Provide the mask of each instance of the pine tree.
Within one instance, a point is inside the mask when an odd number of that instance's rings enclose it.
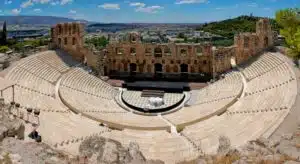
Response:
[[[7,33],[6,20],[3,25],[2,36],[2,43],[5,44],[6,44],[7,40]]]
[[[7,35],[6,22],[4,22],[2,31],[0,31],[0,43],[1,45],[5,45],[7,40]]]

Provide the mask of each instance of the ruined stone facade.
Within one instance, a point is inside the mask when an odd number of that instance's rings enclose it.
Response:
[[[86,63],[90,66],[99,71],[101,75],[130,76],[152,77],[156,75],[160,75],[160,77],[173,77],[185,75],[185,78],[204,76],[212,76],[226,71],[232,68],[232,63],[240,64],[246,61],[251,57],[260,53],[273,45],[273,33],[268,19],[262,19],[257,22],[256,29],[256,33],[242,33],[235,36],[234,45],[230,47],[225,47],[217,49],[213,49],[212,45],[208,43],[203,44],[185,43],[167,43],[169,44],[142,43],[140,35],[135,32],[129,33],[128,37],[123,41],[116,43],[112,43],[107,46],[105,51],[96,53],[83,46],[83,42],[84,29],[82,24],[78,23],[69,23],[59,24],[51,29],[52,41],[54,47],[60,48],[66,51],[76,59]]]

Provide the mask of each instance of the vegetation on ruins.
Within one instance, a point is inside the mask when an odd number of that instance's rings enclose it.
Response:
[[[40,38],[32,40],[19,41],[15,39],[11,39],[7,40],[6,46],[10,48],[15,50],[16,51],[21,51],[25,49],[25,47],[30,47],[34,48],[42,46],[48,45],[49,41],[48,38],[44,37],[42,38]]]
[[[0,53],[4,53],[10,50],[9,49],[7,46],[6,46],[0,46]]]
[[[222,21],[207,23],[204,24],[200,27],[196,29],[198,30],[208,32],[222,36],[232,40],[234,39],[234,35],[241,32],[255,32],[256,28],[256,22],[262,17],[248,16],[244,15],[246,16],[240,16],[236,18],[224,20]],[[273,30],[277,31],[279,30],[279,26],[278,25],[274,19],[270,19],[270,22]]]
[[[108,39],[107,39],[103,36],[101,37],[95,37],[87,39],[85,41],[86,44],[95,46],[96,48],[100,48],[100,49],[104,47],[109,43]]]
[[[300,9],[294,9],[288,8],[290,9],[285,9],[277,11],[276,14],[276,20],[280,27],[280,33],[284,38],[285,36],[285,41],[287,46],[290,50],[288,54],[292,57],[296,59],[299,59],[300,57]]]

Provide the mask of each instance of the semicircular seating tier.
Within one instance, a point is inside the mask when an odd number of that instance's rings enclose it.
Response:
[[[171,129],[167,123],[157,116],[146,116],[138,115],[124,109],[116,102],[117,96],[119,96],[119,91],[103,81],[98,78],[91,75],[85,72],[79,68],[75,68],[67,73],[63,76],[61,81],[61,85],[59,89],[60,96],[62,100],[68,107],[72,109],[78,113],[81,113],[90,118],[106,124],[111,127],[122,129],[124,128],[153,130],[164,129],[166,130]]]
[[[251,74],[255,74],[255,78],[248,82],[245,91],[247,94],[239,99],[235,104],[228,108],[226,113],[220,116],[214,116],[209,119],[186,127],[181,133],[185,136],[192,142],[206,152],[215,152],[218,146],[218,138],[220,135],[224,135],[230,138],[233,146],[239,146],[251,140],[261,137],[270,137],[272,134],[282,122],[288,114],[294,103],[297,95],[297,82],[295,78],[295,75],[290,65],[286,62],[280,62],[271,69],[268,67],[264,67],[264,63],[277,61],[281,58],[275,54],[265,54],[246,68],[249,70],[253,70]],[[265,60],[265,55],[272,56]],[[256,62],[260,63],[259,68]]]
[[[237,98],[241,95],[243,88],[243,84],[241,75],[236,70],[225,75],[225,78],[214,83],[200,90],[195,90],[191,91],[191,97],[188,103],[187,101],[187,106],[175,112],[162,116],[175,125],[180,128],[209,118],[215,115],[223,113],[226,109],[229,106],[235,102]]]
[[[67,55],[60,51],[45,51],[28,57],[21,60],[12,68],[9,71],[5,76],[6,80],[14,82],[14,86],[15,90],[14,95],[14,100],[12,96],[12,89],[7,89],[2,92],[6,102],[14,101],[17,103],[24,107],[38,108],[44,111],[67,111],[68,109],[60,102],[55,99],[55,85],[58,80],[62,74],[59,70],[59,68],[65,68],[67,71],[75,62],[69,57],[64,57]],[[54,65],[48,64],[47,62],[52,62],[56,64]]]

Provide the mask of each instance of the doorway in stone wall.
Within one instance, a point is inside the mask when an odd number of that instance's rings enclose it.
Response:
[[[162,70],[163,72],[162,65],[163,64],[157,63],[154,65],[155,69],[155,79],[159,79],[162,78],[163,73]]]
[[[180,65],[181,79],[183,80],[187,80],[188,78],[188,65],[186,64],[182,64]]]
[[[130,76],[135,76],[137,71],[137,65],[135,63],[131,63],[130,66]]]

